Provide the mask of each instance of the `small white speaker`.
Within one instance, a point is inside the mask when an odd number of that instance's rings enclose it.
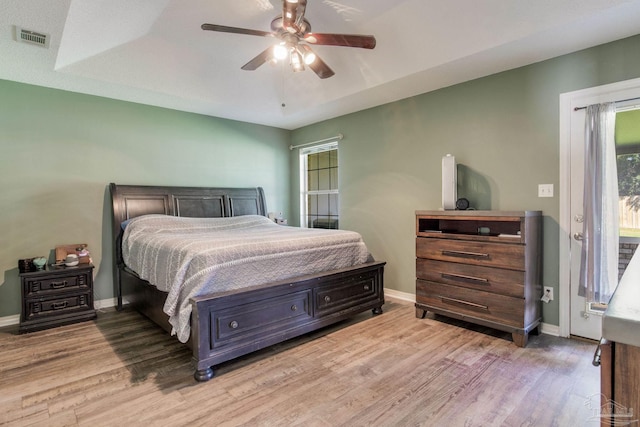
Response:
[[[444,210],[456,210],[457,190],[457,171],[455,157],[450,154],[448,154],[442,158],[442,206]]]

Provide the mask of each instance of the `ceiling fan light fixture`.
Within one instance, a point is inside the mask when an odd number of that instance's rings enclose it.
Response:
[[[302,71],[305,69],[303,64],[302,55],[296,50],[292,50],[291,55],[291,65],[294,72],[297,72]]]
[[[317,57],[315,53],[308,46],[304,45],[302,45],[302,49],[301,51],[299,47],[298,50],[304,59],[304,63],[307,65],[310,65],[315,62],[315,61]]]
[[[276,60],[282,60],[286,58],[289,52],[288,51],[287,47],[282,44],[278,44],[273,47],[273,55]]]

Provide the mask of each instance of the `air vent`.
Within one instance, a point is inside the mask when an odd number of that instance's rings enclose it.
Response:
[[[49,35],[15,26],[16,34],[16,41],[35,45],[47,48],[49,47]]]

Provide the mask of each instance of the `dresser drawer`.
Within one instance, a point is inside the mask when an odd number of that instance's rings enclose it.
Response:
[[[517,298],[472,289],[421,280],[416,281],[416,302],[425,306],[462,314],[522,329],[524,321],[525,299]]]
[[[524,252],[524,246],[519,244],[509,244],[468,241],[452,240],[433,238],[426,238],[418,237],[416,240],[416,256],[419,258],[424,258],[461,263],[495,267],[519,270],[525,271]]]
[[[40,318],[57,316],[80,311],[89,310],[93,311],[93,305],[91,292],[84,292],[60,297],[43,298],[33,299],[28,299],[24,301],[25,306],[24,321]]]
[[[90,289],[91,281],[88,276],[88,273],[83,273],[74,275],[39,278],[30,278],[24,281],[24,296],[28,298],[53,294],[59,294],[62,292],[71,291],[86,290]]]
[[[470,264],[463,264],[419,258],[416,261],[416,275],[418,279],[476,289],[521,298],[525,297],[524,291],[525,287],[525,275],[523,271],[503,269]]]
[[[281,332],[288,325],[293,326],[302,324],[312,319],[311,300],[311,291],[307,290],[292,294],[257,301],[214,312],[211,319],[213,332],[215,330],[214,346],[257,337],[263,338],[268,335],[270,330],[276,333]]]

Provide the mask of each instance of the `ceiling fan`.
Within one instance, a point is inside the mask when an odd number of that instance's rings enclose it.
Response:
[[[334,76],[334,72],[327,64],[314,53],[309,45],[320,45],[354,47],[369,49],[373,49],[376,44],[375,36],[367,35],[335,34],[323,33],[312,33],[310,23],[304,16],[307,0],[283,0],[283,12],[271,21],[271,32],[204,23],[201,27],[203,30],[268,37],[272,37],[280,40],[278,44],[266,49],[240,68],[244,70],[255,70],[265,62],[289,59],[290,64],[294,72],[303,71],[306,65],[310,68],[322,79]]]

